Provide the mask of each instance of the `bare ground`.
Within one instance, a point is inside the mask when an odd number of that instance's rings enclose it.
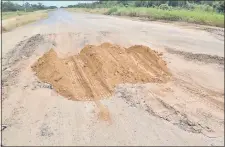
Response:
[[[128,20],[119,20],[125,24],[129,22],[133,27],[128,34],[124,34],[123,29],[118,28],[117,24],[113,27],[108,22],[113,18],[104,16],[97,16],[106,23],[102,28],[97,25],[93,25],[95,21],[91,21],[92,31],[88,32],[89,28],[75,23],[72,28],[68,26],[67,19],[59,15],[52,20],[57,19],[61,20],[61,23],[53,24],[42,24],[21,28],[7,34],[3,34],[3,51],[2,70],[3,82],[2,86],[3,94],[2,116],[4,128],[2,128],[3,145],[224,145],[224,80],[222,67],[224,67],[220,48],[223,49],[222,43],[218,40],[200,31],[194,35],[190,35],[188,31],[168,26],[162,29],[160,24],[152,24],[153,29],[151,33],[147,31],[143,32],[139,29],[136,30],[143,33],[136,35],[134,31],[141,23]],[[63,57],[78,53],[82,47],[88,44],[99,44],[107,41],[125,46],[130,46],[134,44],[142,44],[147,45],[143,36],[152,38],[150,48],[162,51],[164,60],[168,63],[168,67],[173,76],[170,82],[162,84],[158,83],[136,84],[121,84],[116,87],[114,94],[101,101],[105,108],[106,113],[103,113],[103,119],[99,119],[100,109],[94,102],[76,102],[65,99],[54,91],[51,85],[40,81],[35,75],[30,67],[40,57],[51,48],[54,47],[57,53]],[[177,47],[172,41],[168,42],[162,38],[158,41],[159,36],[152,37],[152,34],[156,35],[153,30],[158,28],[162,31],[168,31],[167,27],[179,31],[183,31],[183,36],[185,40],[188,36],[196,37],[200,32],[205,35],[205,39],[201,39],[196,43],[185,46],[185,41],[181,42],[182,36],[178,38],[172,36],[170,39],[177,39],[176,44],[183,47]],[[76,19],[84,22],[83,17],[88,16],[95,20],[95,15],[77,15]],[[218,47],[213,55],[210,49],[211,46]],[[105,114],[110,116],[110,121],[103,121]],[[207,42],[210,38],[211,45],[205,46],[203,42]],[[171,51],[163,47],[176,48]],[[147,30],[147,24],[142,24],[142,29],[144,25]],[[200,49],[191,53],[192,49]],[[11,36],[11,42],[6,41]]]
[[[216,55],[200,54],[194,54],[190,52],[181,51],[174,49],[170,48],[166,47],[168,48],[165,48],[168,53],[179,55],[183,57],[184,57],[184,59],[192,61],[197,61],[202,62],[208,64],[212,63],[213,64],[218,64],[222,67],[224,67],[224,57],[221,57]]]

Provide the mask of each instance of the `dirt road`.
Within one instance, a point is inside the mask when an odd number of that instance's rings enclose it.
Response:
[[[62,10],[58,10],[49,13],[49,18],[2,34],[3,44],[2,74],[3,80],[2,124],[6,126],[2,130],[2,145],[224,145],[224,49],[223,30],[216,28],[211,28],[207,31],[193,27],[156,22],[145,22],[115,17],[91,14],[72,13]],[[84,46],[89,44],[98,45],[107,41],[127,48],[133,45],[146,45],[152,49],[163,53],[163,57],[172,75],[172,80],[166,83],[130,84],[121,84],[117,86],[113,95],[100,101],[108,108],[111,119],[110,122],[98,120],[98,110],[92,101],[75,101],[69,100],[57,94],[49,84],[40,82],[30,67],[46,52],[53,48],[61,58],[79,53]]]

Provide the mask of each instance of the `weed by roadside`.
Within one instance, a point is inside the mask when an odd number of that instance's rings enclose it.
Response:
[[[17,16],[26,15],[30,13],[31,12],[18,11],[14,11],[12,12],[2,12],[2,20],[11,18]]]
[[[155,8],[135,7],[113,7],[115,8],[111,8],[104,14],[111,15],[127,16],[136,17],[146,17],[150,19],[151,20],[158,20],[177,21],[181,21],[199,24],[215,26],[220,27],[224,27],[224,15],[214,12],[207,12],[199,10],[194,10],[174,9],[163,9]]]
[[[158,8],[148,7],[150,8],[142,7],[122,7],[102,8],[67,8],[65,9],[71,12],[81,12],[96,13],[108,15],[128,16],[132,17],[136,17],[147,18],[150,20],[157,20],[176,21],[180,21],[205,25],[215,26],[220,27],[224,27],[224,15],[220,13],[217,13],[213,11],[205,11],[198,9],[189,10],[185,9],[175,8],[161,6],[161,8],[156,7]]]

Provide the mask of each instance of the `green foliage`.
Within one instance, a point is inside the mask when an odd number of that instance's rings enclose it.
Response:
[[[163,0],[159,1],[153,0],[148,0],[150,1],[143,0],[129,1],[125,0],[109,1],[105,1],[99,0],[101,1],[90,3],[82,3],[75,5],[70,5],[67,7],[72,8],[103,8],[122,7],[160,7],[160,9],[172,9],[170,8],[177,9],[185,9],[192,10],[196,9],[197,10],[209,12],[213,12],[224,13],[224,1],[210,1],[190,0],[181,0],[183,1],[175,0]],[[168,4],[168,8],[167,6]]]
[[[217,1],[215,2],[214,2],[212,6],[213,6],[213,7],[217,12],[224,13],[224,9],[225,5],[224,7],[224,1]]]
[[[104,1],[100,0],[100,1],[92,3],[84,4],[84,3],[76,5],[69,7],[84,8],[109,8],[106,14],[111,15],[123,15],[128,16],[147,17],[151,19],[157,19],[175,21],[181,21],[192,22],[200,24],[212,25],[222,27],[224,27],[224,1],[211,1],[189,0],[185,0],[181,1],[175,0],[163,0],[159,1],[151,0],[147,1],[143,0],[129,1],[122,0],[112,1]]]
[[[5,2],[2,2],[2,10],[3,12],[8,11],[15,11],[23,9],[22,8],[22,6],[17,4],[15,4],[9,1]]]
[[[117,12],[117,7],[112,7],[114,8],[110,8],[106,13],[108,15],[110,15],[114,13],[115,12]]]
[[[214,11],[212,6],[207,5],[203,4],[205,5],[194,5],[194,9],[200,11],[213,12]]]
[[[195,4],[193,3],[191,3],[187,1],[185,8],[189,10],[193,10],[195,8]]]
[[[168,10],[172,9],[171,8],[168,4],[161,4],[159,7],[159,9]]]
[[[195,23],[209,25],[221,27],[224,27],[224,15],[215,12],[211,12],[195,11],[197,10],[192,11],[183,9],[172,9],[168,10],[155,8],[135,7],[127,7],[129,8],[123,7],[117,8],[117,11],[112,13],[116,15],[133,16],[142,17],[146,17],[153,20],[155,19],[158,20],[179,21],[182,21]]]
[[[27,2],[23,5],[18,5],[20,4],[13,3],[9,1],[5,2],[2,2],[2,10],[3,12],[18,11],[25,11],[30,12],[38,10],[50,9],[54,9],[58,7],[55,6],[45,6],[41,3],[35,4],[31,4]]]

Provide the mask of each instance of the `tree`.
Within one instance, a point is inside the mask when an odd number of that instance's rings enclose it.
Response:
[[[38,9],[41,9],[39,10],[44,9],[45,9],[45,6],[41,3],[39,1],[38,5]]]
[[[24,5],[25,13],[28,9],[30,11],[31,10],[31,6],[27,1]]]
[[[3,2],[2,5],[2,11],[16,11],[20,8],[18,7],[16,7],[18,6],[13,3],[8,1],[9,2]]]
[[[41,3],[35,4],[31,4],[27,2],[23,5],[20,5],[16,3],[13,3],[9,1],[5,2],[2,2],[2,10],[3,12],[12,11],[23,11],[25,8],[27,12],[28,11],[40,10],[47,9],[53,9],[58,7],[55,6],[48,6],[50,7],[45,6]]]
[[[58,7],[54,6],[49,6],[49,9],[56,9]]]
[[[68,8],[73,8],[75,6],[73,5],[68,5]]]
[[[171,6],[175,7],[178,6],[178,1],[170,1],[172,0],[168,1],[168,5]]]
[[[141,7],[142,5],[142,1],[135,1],[135,6],[137,7]]]
[[[224,1],[217,1],[213,3],[213,8],[218,12],[224,13]]]

